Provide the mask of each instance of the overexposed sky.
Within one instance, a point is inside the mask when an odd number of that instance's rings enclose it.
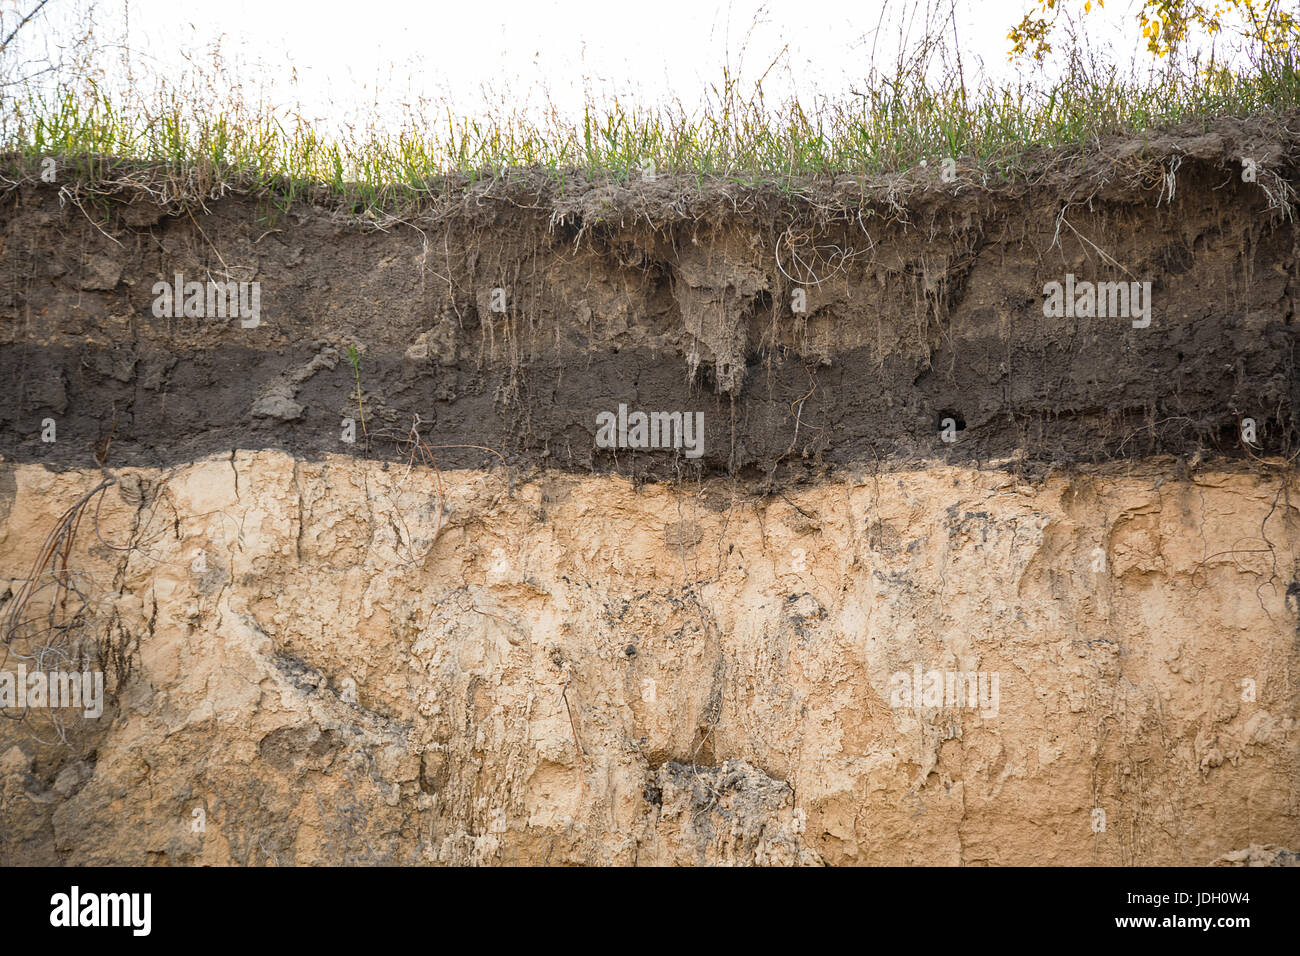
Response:
[[[184,0],[99,0],[93,3],[96,41],[110,47],[109,61],[130,50],[133,80],[150,71],[182,83],[194,62],[210,70],[214,49],[246,98],[272,105],[301,107],[304,116],[339,122],[365,122],[403,114],[421,100],[431,112],[473,116],[495,109],[556,109],[563,115],[580,116],[585,97],[610,95],[649,106],[679,102],[690,111],[720,78],[725,64],[752,83],[775,62],[763,85],[769,99],[827,97],[840,100],[861,86],[872,62],[887,69],[900,45],[915,44],[925,33],[925,0],[858,0],[854,2],[650,0],[494,0],[478,4],[388,0],[222,0],[218,3]],[[1033,5],[1035,0],[957,0],[955,18],[947,18],[948,0],[929,0],[937,12],[931,29],[961,53],[968,81],[978,74],[1008,75],[1008,31]],[[1084,42],[1127,63],[1140,48],[1134,0],[1112,0],[1085,18]],[[50,52],[84,25],[90,0],[52,0],[23,51],[31,57]],[[36,0],[0,0],[10,8],[29,8]]]

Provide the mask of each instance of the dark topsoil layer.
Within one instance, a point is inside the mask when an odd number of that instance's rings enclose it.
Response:
[[[405,218],[350,217],[323,204],[278,209],[272,197],[237,191],[199,203],[170,198],[157,171],[62,185],[24,179],[0,197],[0,456],[61,466],[90,466],[106,446],[108,465],[164,465],[239,448],[280,448],[305,457],[342,452],[407,461],[413,423],[441,467],[499,464],[554,467],[664,477],[702,471],[789,477],[837,465],[895,467],[924,460],[1077,464],[1158,454],[1242,456],[1240,419],[1255,418],[1261,455],[1288,455],[1300,442],[1295,312],[1300,233],[1290,207],[1300,154],[1300,114],[1040,154],[1016,182],[991,184],[963,165],[951,184],[930,169],[873,182],[847,176],[806,182],[798,189],[673,179],[625,185],[531,175],[463,186]],[[633,411],[704,411],[704,457],[596,447],[596,416],[625,404]],[[186,281],[258,281],[261,325],[245,329],[238,319],[155,318],[153,285],[182,272]],[[1128,317],[1044,317],[1044,285],[1072,274],[1079,280],[1150,282],[1151,326],[1136,329]],[[348,346],[359,347],[364,433]],[[342,418],[358,419],[356,444],[340,441]],[[957,422],[956,442],[940,439],[943,418]],[[56,421],[57,441],[42,442],[42,420]],[[1243,157],[1256,160],[1255,182],[1243,181]],[[806,312],[793,311],[797,289],[806,291]]]

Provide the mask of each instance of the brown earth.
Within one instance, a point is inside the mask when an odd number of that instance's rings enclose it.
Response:
[[[1300,443],[1294,324],[1300,232],[1291,213],[1300,160],[1299,115],[1045,156],[1036,173],[1000,185],[963,166],[951,185],[930,172],[872,182],[845,176],[792,189],[676,179],[630,185],[524,177],[475,185],[457,201],[382,222],[300,204],[281,212],[268,197],[231,194],[195,205],[157,200],[124,171],[121,185],[20,181],[0,203],[0,453],[13,460],[92,467],[94,446],[111,436],[114,463],[162,466],[241,448],[279,448],[304,457],[357,452],[404,462],[413,421],[444,445],[492,447],[513,464],[669,478],[683,472],[811,477],[842,463],[974,462],[1018,456],[1031,466],[1166,453],[1240,455],[1239,421],[1254,418],[1263,450],[1287,457]],[[595,414],[618,407],[704,411],[707,440],[700,460],[597,449]],[[1151,282],[1151,327],[1135,329],[1127,318],[1045,318],[1043,286],[1070,273],[1082,280]],[[259,281],[261,322],[153,317],[154,286],[180,273],[192,281]],[[479,448],[440,449],[439,464],[480,468],[493,459]],[[349,448],[340,441],[340,418],[365,416],[368,440]],[[358,412],[348,347],[360,349],[363,410]],[[1261,157],[1254,182],[1243,182],[1241,157]],[[962,440],[942,443],[939,423],[951,416]],[[58,422],[59,442],[39,440],[45,418]],[[807,311],[792,311],[797,289]]]
[[[1297,116],[1238,121],[1045,154],[1008,182],[960,164],[952,184],[937,175],[811,180],[794,188],[674,179],[626,184],[539,176],[443,184],[419,210],[359,218],[325,199],[281,209],[269,193],[177,191],[148,169],[44,184],[18,173],[0,200],[0,603],[8,670],[25,658],[93,663],[107,673],[111,703],[97,720],[41,710],[0,722],[0,863],[1100,863],[1290,863],[1299,844],[1300,516],[1293,459],[1300,440],[1294,318],[1300,238],[1292,207],[1300,154]],[[596,415],[629,407],[705,413],[704,455],[596,447]],[[261,283],[261,323],[153,316],[153,285],[175,275]],[[1152,320],[1044,317],[1043,285],[1065,278],[1152,283]],[[998,675],[998,706],[897,705],[896,678],[918,669]],[[341,420],[365,418],[354,445],[341,440]],[[1257,179],[1244,182],[1242,158],[1260,157]]]

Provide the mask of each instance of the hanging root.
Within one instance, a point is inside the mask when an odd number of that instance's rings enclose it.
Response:
[[[65,643],[65,636],[82,621],[82,615],[91,602],[78,585],[78,573],[69,564],[81,521],[91,503],[117,482],[117,477],[100,465],[105,478],[62,513],[46,536],[27,576],[18,586],[0,620],[0,641],[3,645],[0,667],[4,666],[10,656],[35,662],[38,668],[45,669],[49,658],[66,659],[68,652]],[[27,713],[25,708],[23,713],[12,719],[23,720]],[[56,727],[62,739],[62,729],[56,719]],[[49,591],[48,601],[42,596]]]

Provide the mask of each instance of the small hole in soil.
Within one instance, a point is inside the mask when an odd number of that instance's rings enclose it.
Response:
[[[1241,436],[1241,426],[1239,422],[1229,422],[1218,427],[1215,436],[1215,444],[1221,448],[1232,448],[1240,444]]]
[[[951,419],[954,423],[957,431],[963,431],[966,427],[966,422],[961,413],[953,409],[945,409],[938,412],[935,421],[934,429],[940,431],[948,427],[947,419]]]

